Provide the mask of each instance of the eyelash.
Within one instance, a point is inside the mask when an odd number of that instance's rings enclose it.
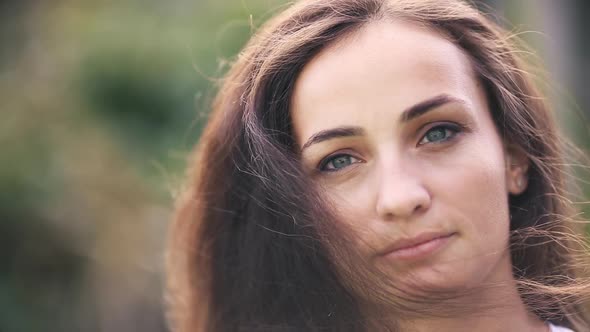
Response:
[[[445,123],[434,126],[426,131],[420,140],[418,144],[420,146],[427,144],[442,144],[454,138],[463,131],[463,127],[461,125],[448,123]],[[359,159],[349,154],[345,153],[339,153],[328,157],[322,160],[317,167],[320,172],[338,172],[345,168],[349,166],[345,166],[339,169],[332,169],[328,170],[325,167],[338,158],[343,157],[349,157],[358,161],[352,161],[351,164],[359,163],[358,162]],[[441,130],[441,129],[447,132],[447,130],[451,132],[449,136],[439,141],[427,142],[423,143],[422,141],[426,138],[427,134],[435,130]]]
[[[452,139],[464,129],[461,125],[449,123],[444,123],[432,127],[426,131],[420,140],[418,144],[419,145],[423,145],[428,143],[435,144],[441,144],[448,141]],[[441,129],[445,131],[449,130],[451,132],[450,136],[440,141],[423,143],[422,142],[427,135],[427,134],[436,129]]]

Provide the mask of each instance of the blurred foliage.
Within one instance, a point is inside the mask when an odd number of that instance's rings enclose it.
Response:
[[[187,154],[199,137],[215,87],[215,83],[256,27],[285,4],[282,0],[171,1],[167,2],[154,0],[92,1],[57,0],[51,1],[13,0],[0,2],[0,99],[2,103],[0,126],[0,259],[0,331],[167,331],[163,314],[162,280],[165,234],[175,192],[183,175]]]
[[[0,148],[2,152],[0,167],[0,258],[0,331],[165,331],[162,295],[163,246],[174,193],[184,169],[186,156],[198,137],[206,115],[215,80],[222,73],[229,58],[236,54],[251,33],[250,13],[257,18],[281,3],[268,1],[224,2],[176,1],[167,3],[154,1],[92,2],[63,0],[50,2],[30,1],[5,1],[0,3],[0,96],[3,101],[0,125]]]

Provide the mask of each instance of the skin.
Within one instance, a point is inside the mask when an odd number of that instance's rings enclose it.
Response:
[[[546,326],[526,310],[515,288],[508,248],[509,223],[508,194],[519,195],[526,187],[527,160],[519,150],[502,141],[492,121],[485,94],[474,74],[468,58],[458,47],[435,32],[404,22],[379,21],[370,23],[355,34],[328,47],[306,65],[296,83],[291,107],[294,131],[305,170],[323,189],[326,196],[336,206],[341,218],[358,236],[357,247],[373,265],[401,284],[417,281],[426,287],[444,290],[459,290],[492,285],[493,292],[485,289],[465,300],[502,305],[485,315],[463,315],[457,318],[422,319],[403,323],[407,331],[546,331]],[[426,232],[449,234],[442,245],[432,252],[415,259],[404,259],[383,255],[387,248],[402,239],[415,237]],[[401,121],[407,110],[433,98],[440,102],[411,120]],[[310,144],[312,138],[335,128],[348,128],[346,135],[341,134]]]

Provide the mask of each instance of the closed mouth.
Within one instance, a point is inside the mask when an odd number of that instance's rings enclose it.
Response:
[[[451,233],[424,233],[414,237],[400,240],[395,242],[392,246],[388,247],[381,255],[397,259],[405,259],[420,258],[433,253],[447,244],[451,238],[458,233],[454,232]]]

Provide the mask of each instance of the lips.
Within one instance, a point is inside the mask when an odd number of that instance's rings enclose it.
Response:
[[[396,242],[381,252],[381,256],[389,256],[394,258],[405,259],[418,258],[430,254],[446,245],[449,241],[456,233],[452,232],[448,233],[434,232],[425,232],[414,237],[401,239]]]

